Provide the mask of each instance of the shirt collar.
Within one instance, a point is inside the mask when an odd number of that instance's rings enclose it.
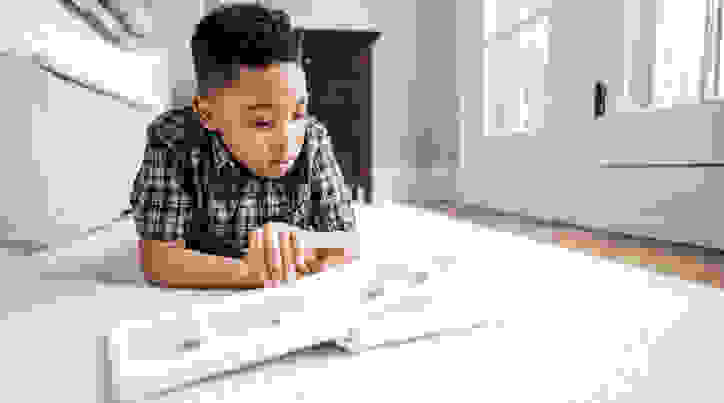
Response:
[[[208,129],[204,129],[207,135],[210,135],[212,139],[212,151],[214,158],[214,164],[217,169],[221,168],[227,165],[234,166],[234,160],[232,155],[217,133],[213,131],[209,131]]]

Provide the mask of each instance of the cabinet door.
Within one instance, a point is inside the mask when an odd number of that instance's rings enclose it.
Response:
[[[380,34],[376,32],[332,30],[304,30],[304,62],[309,82],[310,92],[309,113],[324,123],[332,140],[335,153],[347,185],[354,191],[362,193],[364,200],[369,203],[372,195],[371,160],[372,141],[371,132],[371,118],[372,80],[371,69],[373,43]]]

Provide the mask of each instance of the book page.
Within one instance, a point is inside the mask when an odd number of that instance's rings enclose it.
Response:
[[[368,263],[360,261],[346,265],[330,267],[328,272],[309,275],[305,278],[278,288],[253,290],[226,295],[183,295],[176,309],[162,311],[155,317],[122,321],[112,332],[110,347],[114,379],[125,398],[137,398],[145,394],[171,389],[226,371],[239,370],[302,349],[345,337],[349,332],[366,314],[365,302],[374,286],[375,269]]]
[[[330,267],[327,272],[314,274],[278,288],[253,290],[225,295],[184,295],[175,311],[161,313],[154,319],[124,321],[111,334],[111,347],[114,378],[125,396],[137,396],[180,387],[226,371],[242,370],[289,353],[333,341],[349,351],[357,351],[359,345],[375,345],[385,341],[416,336],[445,324],[438,318],[451,318],[431,311],[425,302],[433,296],[442,301],[452,288],[449,284],[455,277],[441,272],[439,267],[423,260],[402,264],[391,264],[361,259],[349,264]],[[452,307],[437,302],[435,310],[443,314]]]
[[[475,299],[469,297],[474,290],[461,287],[459,273],[432,271],[419,271],[409,280],[395,284],[388,282],[385,287],[386,295],[365,307],[364,314],[350,330],[350,334],[345,340],[337,340],[339,345],[349,351],[359,352],[379,346],[388,344],[403,343],[421,337],[474,328],[480,322],[488,318],[485,308],[471,302]]]

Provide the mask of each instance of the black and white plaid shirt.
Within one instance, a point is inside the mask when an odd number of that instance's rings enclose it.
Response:
[[[210,254],[239,258],[248,254],[248,233],[270,222],[283,222],[310,231],[356,231],[356,224],[351,202],[351,191],[346,185],[326,128],[316,119],[310,119],[305,126],[305,141],[298,159],[286,176],[275,179],[258,177],[235,160],[217,132],[205,129],[191,107],[168,110],[157,117],[148,127],[144,158],[134,182],[130,200],[139,238],[146,240],[185,240],[187,248]]]

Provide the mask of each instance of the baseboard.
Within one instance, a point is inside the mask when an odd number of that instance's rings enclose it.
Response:
[[[578,223],[572,220],[557,218],[545,218],[529,215],[517,210],[495,208],[482,204],[461,203],[453,200],[438,200],[418,201],[408,200],[403,203],[439,210],[446,210],[450,208],[455,208],[455,217],[460,220],[469,217],[483,215],[487,216],[508,217],[518,220],[527,225],[538,225],[553,228],[558,231],[579,232],[592,233],[595,239],[603,239],[617,241],[626,241],[635,242],[642,247],[661,247],[678,248],[695,250],[699,254],[706,256],[724,256],[724,250],[716,248],[702,246],[691,242],[675,241],[653,237],[610,230],[609,228]]]

